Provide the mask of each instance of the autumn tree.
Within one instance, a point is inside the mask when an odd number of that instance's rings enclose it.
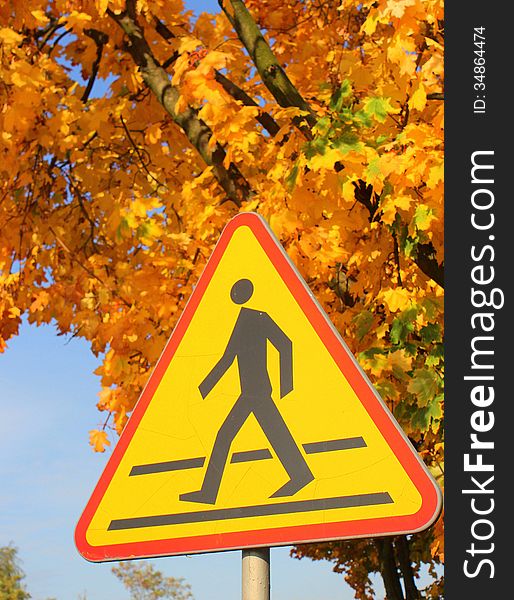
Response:
[[[193,600],[189,585],[184,583],[183,578],[166,577],[150,563],[146,562],[121,562],[111,568],[112,572],[121,582],[130,593],[130,600],[157,600],[161,599],[178,600]]]
[[[221,0],[219,11],[194,18],[180,0],[9,0],[0,4],[0,350],[17,331],[24,314],[31,323],[54,323],[60,334],[84,337],[103,362],[97,372],[103,385],[97,408],[106,414],[102,426],[90,433],[90,442],[98,452],[110,444],[109,432],[122,429],[226,221],[238,211],[257,211],[267,219],[296,265],[440,484],[444,467],[442,427],[443,335],[443,0]],[[416,574],[426,564],[436,578],[430,598],[441,594],[434,567],[443,560],[442,520],[432,530],[415,536],[298,547],[296,555],[331,559],[361,599],[373,597],[368,573],[381,572],[389,599],[417,598]]]
[[[17,550],[13,545],[0,547],[0,598],[3,600],[28,600],[32,597],[25,589],[23,582],[25,576],[19,564],[17,554]]]

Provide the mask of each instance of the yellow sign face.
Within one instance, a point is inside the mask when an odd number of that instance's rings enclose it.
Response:
[[[440,492],[428,472],[262,219],[251,212],[236,216],[227,226],[128,423],[77,527],[76,540],[80,552],[91,561],[190,553],[226,549],[411,532],[425,528],[437,518],[441,504]]]

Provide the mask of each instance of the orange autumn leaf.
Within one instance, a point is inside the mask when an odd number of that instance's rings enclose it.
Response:
[[[104,452],[106,447],[111,445],[111,443],[108,439],[107,432],[103,430],[91,430],[89,433],[89,442],[95,452]]]

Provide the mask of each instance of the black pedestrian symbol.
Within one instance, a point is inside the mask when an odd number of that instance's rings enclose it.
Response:
[[[272,494],[271,498],[292,496],[312,481],[314,477],[271,396],[272,388],[267,368],[267,340],[279,351],[280,363],[280,399],[293,391],[292,342],[267,313],[242,306],[224,353],[199,386],[202,399],[207,396],[237,358],[241,393],[218,432],[208,464],[201,489],[180,495],[180,500],[210,504],[215,504],[232,442],[250,415],[254,415],[289,477],[289,481]],[[232,287],[230,294],[232,301],[239,305],[245,304],[252,296],[254,289],[252,282],[247,279],[240,279]]]

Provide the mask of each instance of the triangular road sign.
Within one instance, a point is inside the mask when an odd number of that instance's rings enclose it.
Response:
[[[441,507],[440,490],[263,219],[254,213],[241,213],[228,223],[165,349],[148,382],[76,527],[76,544],[83,557],[93,561],[158,556],[413,532],[426,528],[437,518]]]

